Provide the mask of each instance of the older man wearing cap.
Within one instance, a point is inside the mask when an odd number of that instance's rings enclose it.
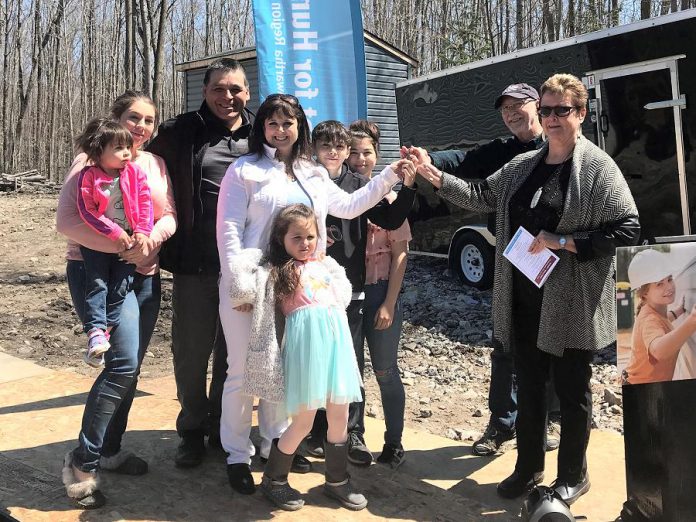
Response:
[[[542,129],[537,113],[538,91],[524,82],[508,85],[495,100],[494,108],[500,111],[504,123],[512,134],[509,138],[495,140],[467,151],[451,150],[428,153],[432,164],[439,169],[461,178],[483,180],[495,172],[517,155],[537,149],[543,144]],[[495,348],[491,354],[491,380],[489,390],[489,408],[491,412],[489,423],[482,437],[473,444],[473,453],[480,456],[487,456],[497,453],[504,442],[515,438],[515,424],[517,413],[517,398],[513,356]],[[559,427],[558,420],[552,413],[547,431],[546,450],[556,449],[559,444]],[[489,214],[488,229],[495,234],[495,214]],[[557,410],[557,398],[550,387],[549,392],[555,404],[552,409]]]

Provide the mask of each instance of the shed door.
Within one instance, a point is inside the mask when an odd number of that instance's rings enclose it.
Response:
[[[682,133],[681,110],[686,104],[679,92],[677,61],[685,56],[676,56],[588,72],[584,80],[589,88],[594,90],[594,99],[590,99],[590,118],[596,123],[598,145],[613,157],[627,179],[639,211],[643,238],[690,234],[689,210]]]

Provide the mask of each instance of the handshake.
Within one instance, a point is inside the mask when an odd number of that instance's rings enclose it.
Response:
[[[430,157],[425,149],[417,147],[407,147],[403,146],[400,150],[401,159],[392,163],[391,167],[407,187],[412,187],[415,182],[416,173],[430,183],[436,188],[440,189],[442,182],[442,172],[432,165]]]

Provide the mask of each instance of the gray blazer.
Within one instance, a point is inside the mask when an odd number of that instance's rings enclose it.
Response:
[[[555,252],[561,259],[545,283],[537,348],[550,354],[562,356],[565,349],[599,350],[616,340],[616,319],[614,277],[614,256],[599,256],[583,262],[572,252],[560,250]],[[538,150],[519,155],[486,179],[485,183],[478,185],[444,174],[439,195],[456,205],[483,212],[497,212],[495,270],[493,297],[494,336],[501,344],[504,351],[511,351],[512,341],[512,265],[501,255],[511,238],[508,210],[511,198],[548,152],[547,144]],[[585,239],[603,225],[638,216],[636,205],[621,171],[608,155],[581,135],[573,152],[569,184],[560,221],[554,233],[570,235],[579,240]]]

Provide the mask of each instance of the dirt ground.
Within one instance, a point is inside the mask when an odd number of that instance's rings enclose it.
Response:
[[[14,194],[0,193],[0,323],[0,350],[54,369],[67,369],[86,375],[97,375],[98,371],[87,366],[81,359],[85,341],[80,322],[74,312],[65,276],[65,240],[55,229],[54,221],[58,194]],[[421,418],[422,397],[431,393],[427,382],[418,382],[408,387],[407,424],[441,435],[450,427],[476,430],[483,429],[486,420],[473,416],[469,408],[462,408],[455,397],[443,397],[435,409],[435,415],[427,419]],[[171,278],[166,272],[163,276],[163,296],[160,317],[142,367],[141,378],[154,378],[173,374],[170,348],[171,308]],[[368,415],[381,417],[379,392],[374,379],[370,375],[366,376]]]
[[[80,323],[74,313],[65,277],[65,239],[56,232],[54,223],[58,194],[18,194],[0,193],[0,337],[0,351],[29,360],[53,369],[68,369],[86,375],[97,375],[98,371],[87,366],[82,360],[82,352],[85,342]],[[417,378],[408,378],[407,392],[406,425],[440,435],[458,439],[471,440],[484,429],[487,421],[487,395],[489,367],[487,347],[468,346],[465,356],[469,362],[466,379],[443,386],[428,380],[428,372],[415,369],[424,364],[422,352],[405,350],[400,356],[400,365],[407,374]],[[171,277],[165,273],[163,277],[163,294],[161,314],[143,364],[141,375],[144,379],[172,375],[170,344],[171,312]],[[367,396],[367,415],[382,418],[378,388],[369,369],[365,377]],[[452,364],[446,355],[432,353],[427,362],[443,369]],[[421,327],[404,323],[404,337],[418,336]],[[603,386],[595,391],[597,408],[601,408]],[[432,269],[440,275],[446,267],[438,265]],[[606,427],[620,430],[620,420]],[[411,374],[410,369],[420,375]]]

